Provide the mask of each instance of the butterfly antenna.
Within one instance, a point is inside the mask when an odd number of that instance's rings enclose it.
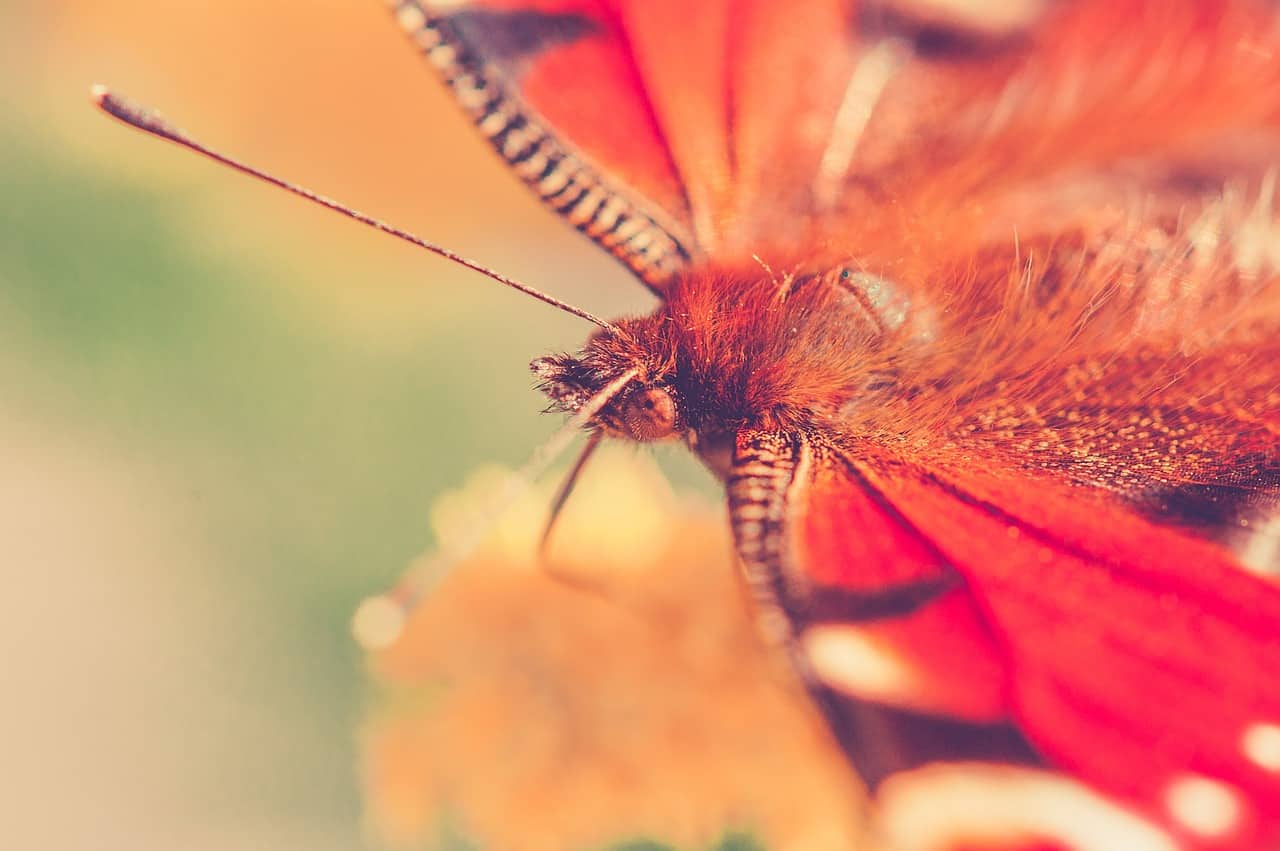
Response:
[[[183,147],[240,172],[270,184],[477,272],[567,313],[577,316],[611,332],[618,332],[616,326],[589,313],[528,285],[515,280],[441,246],[426,241],[416,236],[307,189],[269,174],[209,148],[165,121],[155,112],[141,107],[113,93],[104,86],[93,86],[92,96],[96,104],[106,113],[130,126]]]
[[[370,650],[387,647],[398,639],[410,615],[427,593],[438,584],[457,563],[475,551],[514,503],[528,492],[533,484],[591,421],[638,373],[634,368],[616,378],[593,396],[545,443],[536,449],[526,464],[508,477],[501,488],[477,515],[482,519],[443,545],[441,552],[410,573],[388,592],[366,599],[357,609],[352,621],[352,631],[358,643]],[[584,460],[581,456],[571,477],[576,475]],[[598,439],[595,432],[591,440]]]
[[[538,552],[540,557],[545,557],[549,542],[557,521],[563,508],[571,495],[581,473],[603,439],[603,432],[595,431],[590,436],[571,469],[562,482],[553,500],[547,521],[539,543]]]

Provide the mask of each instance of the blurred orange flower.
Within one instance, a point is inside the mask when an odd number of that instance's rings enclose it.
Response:
[[[509,511],[487,545],[452,572],[413,614],[398,642],[370,659],[378,693],[363,736],[368,819],[379,838],[400,845],[430,845],[445,824],[455,825],[480,847],[510,849],[598,848],[641,836],[682,847],[706,847],[729,830],[748,833],[769,849],[846,849],[857,846],[860,791],[830,747],[821,726],[778,660],[765,651],[755,635],[734,570],[723,512],[705,501],[672,493],[653,467],[628,453],[601,452],[562,517],[545,571],[538,567],[535,544],[549,501],[543,492]],[[461,493],[443,500],[434,513],[443,541],[471,513],[468,507],[500,477],[483,471]]]

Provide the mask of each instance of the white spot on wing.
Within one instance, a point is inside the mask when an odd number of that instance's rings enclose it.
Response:
[[[1268,520],[1259,522],[1252,532],[1248,534],[1243,543],[1238,549],[1240,564],[1248,571],[1266,577],[1274,578],[1280,575],[1280,516]]]
[[[1084,851],[1179,851],[1171,836],[1140,816],[1066,776],[1039,770],[976,763],[972,764],[936,764],[892,777],[884,783],[877,797],[880,804],[880,826],[889,847],[899,851],[943,851],[957,846],[1006,845],[1042,840]]]
[[[814,674],[834,689],[864,698],[899,703],[917,686],[910,666],[890,648],[867,634],[865,630],[850,626],[818,626],[807,629],[803,634],[802,642]]]
[[[1172,818],[1190,832],[1205,838],[1222,838],[1240,823],[1241,805],[1237,794],[1222,782],[1198,775],[1185,775],[1173,781],[1166,791],[1165,802]]]
[[[1250,725],[1245,729],[1241,739],[1241,748],[1247,759],[1265,770],[1275,773],[1280,773],[1280,724],[1259,722]]]

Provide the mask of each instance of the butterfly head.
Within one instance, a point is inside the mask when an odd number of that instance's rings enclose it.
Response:
[[[550,412],[575,413],[621,376],[633,372],[635,377],[606,402],[590,425],[612,436],[644,443],[681,437],[687,427],[681,410],[680,394],[675,386],[673,362],[645,339],[641,323],[624,322],[614,331],[599,333],[576,355],[557,355],[536,359],[530,367],[539,381],[539,387],[551,400]]]
[[[679,438],[718,471],[717,459],[740,430],[791,431],[833,426],[853,404],[871,405],[889,373],[894,358],[927,346],[929,325],[911,306],[900,287],[884,279],[840,268],[749,277],[739,271],[713,273],[673,283],[662,306],[650,316],[618,321],[591,337],[580,352],[539,358],[530,366],[551,403],[549,411],[576,414],[588,407],[596,409],[586,426],[607,436],[641,442]]]

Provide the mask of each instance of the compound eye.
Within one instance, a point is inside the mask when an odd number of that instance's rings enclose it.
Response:
[[[626,401],[622,415],[623,423],[636,441],[649,441],[661,439],[672,435],[676,432],[677,416],[677,407],[674,399],[665,389],[653,387],[632,394]]]

